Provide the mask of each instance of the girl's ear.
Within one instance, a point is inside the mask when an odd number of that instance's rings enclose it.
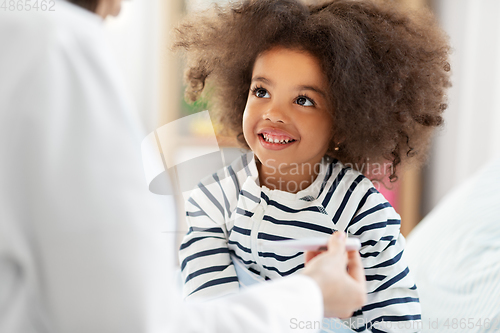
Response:
[[[329,146],[330,151],[338,152],[341,151],[344,146],[345,139],[344,136],[336,134],[332,129],[332,133],[330,141],[330,148]]]
[[[340,135],[332,128],[330,139],[330,142],[334,143],[336,145],[344,141],[345,138],[341,135]]]

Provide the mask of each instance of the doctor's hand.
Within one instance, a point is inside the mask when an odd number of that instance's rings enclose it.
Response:
[[[345,233],[341,232],[335,232],[328,241],[328,250],[321,253],[311,252],[306,253],[306,266],[303,273],[316,281],[322,291],[324,304],[324,317],[330,317],[347,318],[351,316],[353,312],[366,303],[366,284],[364,271],[359,253],[355,251],[346,252],[345,247]]]

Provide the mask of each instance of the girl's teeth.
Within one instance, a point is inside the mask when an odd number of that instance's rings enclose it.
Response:
[[[263,134],[263,139],[264,137],[265,141],[272,143],[276,143],[285,144],[289,143],[292,140],[290,139],[286,139],[280,140],[276,138],[273,138],[275,139],[269,137],[265,134]]]

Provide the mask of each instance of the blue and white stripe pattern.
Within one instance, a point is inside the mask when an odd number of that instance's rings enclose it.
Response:
[[[301,271],[304,266],[304,254],[295,250],[276,248],[272,243],[277,240],[323,237],[337,230],[345,230],[350,236],[359,238],[362,244],[360,252],[366,273],[368,296],[367,304],[352,315],[349,326],[357,332],[419,332],[421,313],[417,289],[402,258],[405,241],[400,232],[400,217],[368,179],[358,172],[343,166],[340,161],[323,158],[317,178],[309,187],[295,194],[259,186],[257,169],[253,153],[243,155],[226,168],[200,182],[186,203],[186,214],[189,230],[183,241],[180,251],[180,260],[184,282],[184,296],[191,298],[212,298],[238,292],[239,284],[231,256],[238,258],[248,270],[266,280],[282,277]]]

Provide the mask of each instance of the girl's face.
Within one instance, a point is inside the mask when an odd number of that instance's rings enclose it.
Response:
[[[257,57],[254,65],[250,90],[243,118],[243,133],[247,143],[263,165],[281,170],[307,164],[312,168],[321,161],[328,148],[331,137],[332,119],[328,111],[327,94],[327,80],[321,69],[318,59],[306,52],[280,47],[276,47],[266,51]]]

